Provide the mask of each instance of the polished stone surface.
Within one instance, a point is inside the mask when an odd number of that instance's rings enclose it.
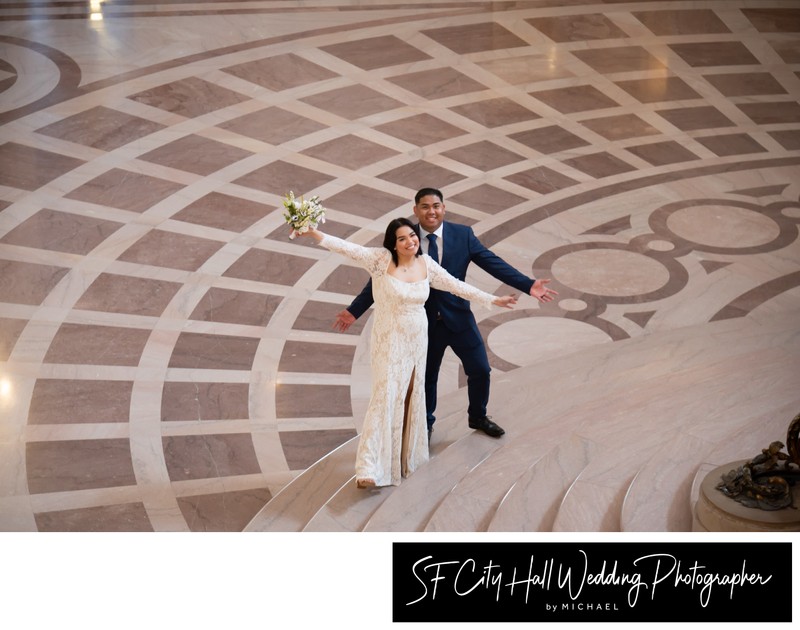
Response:
[[[792,1],[675,2],[372,3],[175,2],[158,3],[20,3],[0,7],[0,528],[4,531],[341,531],[383,531],[689,531],[691,491],[698,471],[749,455],[781,435],[798,402],[797,335],[800,330],[800,11]],[[523,296],[514,312],[478,311],[496,383],[490,411],[509,432],[501,442],[481,439],[466,428],[464,378],[454,357],[445,358],[432,464],[395,491],[360,494],[350,486],[355,444],[369,393],[369,316],[341,335],[330,328],[334,317],[360,291],[366,273],[335,255],[287,238],[281,198],[288,191],[322,196],[330,232],[363,244],[379,242],[388,219],[410,215],[414,191],[430,185],[443,188],[449,218],[471,225],[487,245],[526,274],[552,278],[559,299],[546,306]],[[476,268],[467,279],[492,293],[506,289]],[[653,446],[654,426],[664,426],[663,445]],[[642,409],[662,424],[636,423]],[[672,498],[654,502],[653,490]]]

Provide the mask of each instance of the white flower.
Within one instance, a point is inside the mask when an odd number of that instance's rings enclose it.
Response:
[[[316,228],[318,224],[325,222],[325,210],[319,202],[319,197],[315,195],[306,201],[303,197],[297,199],[291,190],[284,198],[283,203],[287,211],[283,214],[286,221],[292,228],[289,239],[293,239],[298,234],[306,233],[310,228]]]

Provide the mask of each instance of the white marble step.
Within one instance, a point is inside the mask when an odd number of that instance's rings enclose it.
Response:
[[[424,531],[486,531],[504,496],[519,477],[552,443],[551,432],[546,429],[543,433],[534,429],[519,436],[515,435],[508,440],[496,451],[468,472],[442,501],[427,523]]]
[[[293,481],[264,508],[247,529],[330,531],[416,531],[478,531],[489,526],[496,505],[539,457],[561,440],[565,440],[583,424],[579,437],[618,449],[643,450],[669,427],[712,443],[731,426],[707,426],[690,422],[716,408],[730,395],[729,371],[754,375],[744,389],[781,377],[769,352],[789,351],[797,345],[799,313],[758,316],[758,321],[728,320],[602,345],[568,356],[494,376],[492,398],[493,412],[508,434],[498,441],[468,430],[464,413],[466,393],[462,389],[442,398],[432,449],[432,461],[397,488],[364,497],[350,488],[356,439],[331,454]],[[607,485],[609,471],[585,469],[576,483],[590,483],[591,475],[602,473],[587,489],[587,495],[608,494],[617,512],[601,526],[621,525],[620,511],[630,484],[647,462],[639,462],[639,467],[614,472],[623,485]],[[525,450],[523,436],[536,431],[547,431],[550,426],[553,442],[540,452]],[[625,416],[644,406],[658,421],[653,425]],[[677,402],[673,393],[697,387],[703,390]],[[559,527],[570,529],[576,525],[562,515]],[[588,531],[601,525],[586,523],[579,528]],[[597,440],[592,430],[602,433]],[[573,498],[579,496],[573,484]]]
[[[584,414],[584,422],[621,412],[632,404],[636,410],[640,404],[635,398],[664,398],[670,408],[682,389],[691,384],[724,377],[730,366],[736,364],[719,352],[720,345],[726,353],[750,352],[739,359],[748,364],[762,362],[774,367],[770,362],[776,355],[781,356],[784,350],[751,350],[752,346],[720,343],[717,335],[709,335],[692,345],[679,343],[671,355],[672,361],[657,361],[655,366],[640,370],[632,359],[633,355],[653,358],[653,347],[642,351],[648,343],[638,342],[634,351],[628,353],[624,378],[609,369],[597,377],[591,387],[585,386],[559,391],[557,396],[544,397],[535,406],[536,420],[545,425],[553,423],[552,433],[561,437],[571,421]],[[431,531],[481,531],[492,518],[491,513],[509,486],[509,477],[519,476],[522,469],[538,456],[525,434],[519,436],[515,433],[512,440],[476,466],[462,480],[454,480],[454,488],[440,503],[425,529]],[[502,396],[512,394],[516,382],[521,376],[536,382],[531,374],[542,371],[542,366],[515,371],[505,377],[494,389]],[[622,431],[657,431],[665,425],[661,420],[654,429],[643,426],[637,412],[628,430],[623,424]],[[503,410],[504,417],[524,415],[526,411],[510,402]],[[563,401],[573,408],[561,417],[552,414],[565,408]],[[614,495],[616,501],[625,496],[625,488],[618,488]],[[584,370],[588,364],[587,356],[584,352],[579,358]],[[540,440],[547,440],[547,429],[542,428],[538,436]],[[638,471],[629,469],[625,482]],[[587,406],[584,410],[577,405],[582,400]],[[678,393],[668,393],[671,387],[677,388]],[[636,396],[631,395],[631,390],[639,390]],[[613,422],[603,428],[613,429]],[[768,334],[770,341],[774,341],[773,334]],[[648,342],[658,341],[654,336]]]
[[[388,487],[370,490],[358,489],[355,485],[354,475],[335,492],[317,511],[303,528],[303,531],[362,531],[374,513],[387,498],[395,491],[397,487]],[[467,425],[465,413],[465,391],[456,391],[441,398],[438,405],[434,434],[431,446],[431,458],[435,457],[470,431]]]
[[[589,405],[593,404],[590,392],[584,387],[565,396],[554,398],[537,406],[534,417],[525,417],[529,411],[509,402],[502,413],[508,434],[499,440],[501,446],[471,468],[461,479],[452,478],[453,489],[441,500],[426,527],[426,531],[486,531],[502,501],[509,491],[539,459],[556,447],[585,421],[593,419],[596,415],[593,407],[583,410],[574,404],[583,397],[589,398]],[[520,390],[517,380],[528,381],[528,370],[519,370],[511,373],[497,389],[504,394],[506,388]],[[445,466],[447,459],[455,454],[457,450],[447,450],[434,462],[432,466]],[[513,397],[503,399],[513,401]]]
[[[556,531],[618,531],[622,529],[621,510],[631,484],[645,464],[653,458],[664,454],[664,448],[685,432],[684,444],[696,445],[693,453],[674,452],[674,461],[665,461],[665,466],[675,466],[675,475],[681,475],[681,466],[690,468],[683,472],[685,492],[691,488],[691,465],[703,460],[702,441],[692,437],[690,432],[706,427],[721,439],[730,433],[730,425],[748,424],[757,432],[764,427],[753,426],[751,407],[753,401],[761,401],[761,406],[768,406],[772,400],[784,400],[795,374],[800,373],[799,354],[791,344],[752,350],[739,361],[716,361],[674,374],[660,387],[650,381],[625,400],[605,399],[610,415],[600,423],[582,426],[581,432],[604,445],[608,462],[595,459],[586,467],[564,498],[554,525]],[[690,529],[691,515],[683,499],[678,499],[681,514],[670,527]],[[673,501],[672,493],[661,497],[662,503]],[[629,510],[636,509],[629,502]]]
[[[691,492],[693,479],[700,462],[712,445],[705,441],[679,431],[673,439],[661,449],[655,452],[639,471],[629,487],[621,510],[620,527],[621,531],[667,531],[686,532],[692,530]]]
[[[510,395],[505,389],[520,393],[520,382],[527,382],[531,369],[517,370],[503,378],[496,388],[506,402],[503,415],[507,435],[499,440],[474,432],[455,442],[403,483],[391,497],[379,507],[364,529],[372,531],[476,531],[476,521],[487,518],[486,509],[498,504],[501,497],[531,462],[531,452],[525,449],[515,449],[516,436],[527,433],[526,424],[531,422],[530,409],[523,397]],[[574,407],[577,396],[565,396],[570,413],[558,418],[552,438],[557,439],[566,431],[577,428],[581,422],[591,422],[613,405],[606,402],[611,397],[605,387],[601,391],[605,396],[601,400],[591,398],[599,392],[583,388],[583,395],[590,399],[584,408]],[[548,405],[543,403],[536,408],[536,421],[543,422],[549,415]],[[480,485],[485,484],[486,495],[470,496],[468,490]],[[506,472],[514,472],[513,478],[491,475],[505,468]],[[554,400],[549,408],[566,408]],[[515,464],[503,465],[502,460],[516,460]],[[624,398],[625,393],[617,393],[617,399]],[[464,484],[464,492],[456,490]],[[465,479],[475,479],[471,484]],[[653,382],[652,374],[647,377]]]
[[[260,510],[243,531],[268,531],[299,532],[304,528],[310,519],[353,474],[353,466],[358,438],[353,438],[321,459],[304,471],[288,484]]]
[[[562,443],[558,444],[530,466],[511,488],[498,507],[487,529],[496,532],[510,532],[551,531],[563,497],[569,488],[597,451],[597,445],[592,441],[577,435],[572,435]]]
[[[371,489],[358,489],[353,475],[313,516],[304,527],[302,531],[329,532],[350,532],[361,531],[377,509],[388,497],[395,490],[394,486]]]
[[[363,490],[355,487],[354,470],[355,457],[358,441],[357,436],[325,456],[291,481],[253,518],[244,531],[359,531],[382,501],[391,493],[394,488],[384,488],[377,490]],[[440,398],[434,438],[431,449],[432,458],[471,431],[467,425],[465,411],[465,391],[456,391]]]
[[[713,450],[706,454],[703,462],[712,466],[717,467],[729,462],[751,459],[757,455],[773,441],[779,441],[786,445],[787,431],[790,423],[800,409],[800,385],[794,392],[794,397],[785,399],[775,406],[773,410],[766,411],[761,415],[754,416],[752,424],[740,427],[737,431],[732,432],[723,439],[718,441]],[[759,430],[753,430],[754,425]]]
[[[545,423],[551,409],[562,410],[569,408],[572,404],[559,396],[543,400],[532,417],[529,401],[519,393],[531,391],[525,384],[541,378],[550,371],[550,366],[536,365],[501,375],[493,381],[493,404],[497,408],[507,435],[499,439],[490,438],[482,433],[468,430],[465,435],[434,455],[429,463],[408,479],[380,506],[365,527],[367,531],[476,531],[478,521],[484,520],[487,525],[491,515],[485,512],[497,504],[513,482],[530,464],[530,453],[513,453],[508,459],[513,460],[513,477],[506,475],[505,479],[495,474],[503,465],[495,466],[487,473],[483,466],[497,449],[513,449],[518,436],[525,433],[538,423]],[[454,489],[474,474],[479,484],[486,484],[489,498],[471,497],[465,492],[453,494]],[[570,357],[561,362],[587,365],[584,357]],[[601,349],[601,354],[605,356],[607,349]],[[450,509],[454,517],[445,514]],[[442,509],[442,514],[431,520]],[[585,391],[578,383],[573,385]]]
[[[646,448],[638,446],[626,457],[620,459],[620,449],[598,445],[599,449],[575,481],[571,484],[559,506],[552,525],[552,531],[566,532],[579,531],[612,532],[621,530],[620,515],[628,487],[639,469],[651,454],[658,449],[653,444]]]
[[[582,422],[590,422],[609,408],[609,404],[602,402],[618,391],[625,391],[636,384],[636,379],[653,381],[664,376],[658,369],[646,371],[626,365],[625,378],[609,370],[597,375],[590,388],[583,381],[583,377],[570,379],[572,386],[549,393],[532,405],[517,393],[525,390],[525,384],[541,382],[552,369],[548,364],[517,370],[501,377],[494,385],[495,398],[504,400],[505,404],[499,411],[508,436],[502,439],[501,448],[475,466],[461,479],[453,479],[453,489],[439,504],[426,527],[427,531],[481,531],[487,528],[493,517],[493,513],[511,487],[539,457],[566,437]],[[559,361],[561,369],[569,370],[573,376],[580,376],[580,369],[592,371],[596,368],[584,354]],[[444,459],[454,455],[456,451],[446,451],[432,466],[444,466]],[[607,348],[599,348],[595,350],[605,361]],[[658,367],[668,371],[670,366],[665,363]]]
[[[785,399],[769,397],[751,402],[760,412],[734,420],[730,417],[726,434],[717,434],[717,442],[681,430],[672,442],[650,459],[637,475],[630,487],[622,510],[621,523],[622,531],[692,531],[692,510],[697,498],[696,485],[699,477],[704,478],[708,471],[727,462],[752,458],[774,438],[784,442],[788,425],[796,410],[800,408],[800,390],[796,401],[786,404]]]
[[[476,432],[471,432],[440,453],[425,467],[403,482],[400,490],[378,510],[367,526],[367,530],[384,531],[420,531],[427,528],[433,531],[463,531],[483,520],[488,520],[487,507],[498,504],[513,482],[531,463],[530,454],[524,453],[525,461],[513,463],[514,479],[500,478],[501,486],[491,483],[499,478],[484,475],[490,454],[499,449],[513,449],[515,441],[534,426],[545,423],[556,414],[574,413],[576,401],[590,400],[622,386],[610,370],[600,371],[592,383],[597,389],[585,386],[588,375],[599,371],[590,356],[597,356],[600,362],[607,361],[610,348],[606,345],[546,364],[540,364],[518,369],[493,380],[492,404],[498,411],[498,418],[508,433],[498,441]],[[558,372],[570,375],[554,395],[541,396],[534,393],[535,401],[531,403],[531,383],[545,382],[551,377],[554,363],[558,365]],[[640,362],[628,359],[623,368],[631,371],[631,377],[646,379],[659,375],[660,368],[654,372],[641,370],[641,365],[653,350],[649,349],[639,353]],[[468,493],[455,491],[469,476],[478,478],[476,485],[487,484],[484,490],[490,493],[487,498],[469,498]],[[585,417],[579,414],[564,415],[559,421],[557,438],[561,437],[568,424],[575,426],[582,420],[597,417],[593,407]],[[504,458],[501,453],[499,459],[515,459],[519,454]],[[443,510],[443,515],[431,520],[439,510]],[[492,472],[503,467],[501,463]],[[448,509],[452,517],[445,515]]]
[[[404,479],[401,485],[376,511],[365,527],[363,531],[424,531],[428,521],[440,502],[469,470],[500,446],[499,440],[474,432],[452,444],[426,465],[417,470],[411,477]]]

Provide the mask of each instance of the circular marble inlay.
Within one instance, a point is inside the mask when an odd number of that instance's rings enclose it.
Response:
[[[618,249],[590,249],[569,253],[555,261],[552,267],[553,274],[561,283],[578,291],[607,296],[631,296],[649,293],[663,287],[669,279],[669,272],[662,264],[645,255]]]
[[[720,205],[699,205],[677,210],[667,218],[667,225],[674,233],[695,243],[715,247],[742,248],[765,245],[779,236],[779,227],[773,220],[750,209]]]
[[[44,97],[57,87],[60,77],[60,71],[57,65],[49,58],[37,51],[30,48],[4,43],[2,63],[0,67],[3,71],[0,78],[5,79],[17,74],[16,80],[3,92],[3,104],[2,111],[18,108]],[[19,68],[24,68],[24,72],[16,73]]]
[[[783,215],[789,218],[800,219],[800,208],[796,207],[789,207],[782,210]]]
[[[596,327],[586,323],[569,319],[542,317],[534,317],[509,321],[499,326],[490,333],[487,341],[490,349],[500,358],[520,366],[530,365],[548,359],[558,357],[611,341],[608,335]]]
[[[573,312],[581,311],[587,308],[587,304],[585,301],[577,299],[563,299],[558,302],[558,306],[564,311]]]
[[[18,76],[15,70],[0,58],[0,92],[1,92],[9,88],[16,80]]]
[[[655,240],[648,242],[647,246],[650,250],[664,252],[670,251],[675,249],[675,245],[671,241],[660,240]]]

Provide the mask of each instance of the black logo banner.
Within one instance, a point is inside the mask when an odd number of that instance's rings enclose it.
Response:
[[[767,623],[792,621],[792,543],[636,543],[468,543],[394,542],[393,547],[393,622],[740,622]]]

